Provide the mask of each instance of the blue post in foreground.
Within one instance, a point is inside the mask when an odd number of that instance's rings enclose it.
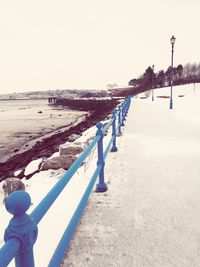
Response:
[[[15,216],[10,220],[8,227],[5,231],[4,240],[6,242],[14,238],[20,242],[20,246],[16,256],[15,257],[15,261],[16,267],[35,267],[34,261],[33,250],[33,246],[37,238],[38,231],[37,226],[33,220],[31,216],[25,213],[31,205],[31,200],[30,196],[27,192],[19,190],[14,192],[7,197],[5,201],[5,205],[8,212]]]
[[[104,192],[108,190],[106,183],[104,181],[104,167],[105,163],[103,153],[103,136],[102,125],[103,127],[102,123],[98,122],[96,125],[97,129],[96,135],[100,135],[100,138],[98,142],[98,158],[97,165],[101,165],[101,170],[99,174],[99,182],[96,187],[96,192]]]
[[[112,113],[113,122],[112,123],[112,130],[113,142],[111,150],[111,152],[116,152],[118,150],[116,146],[116,111],[115,109]]]

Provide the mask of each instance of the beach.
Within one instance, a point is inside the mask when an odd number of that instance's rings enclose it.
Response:
[[[79,110],[60,105],[48,105],[48,99],[45,100],[16,100],[0,101],[0,121],[1,125],[0,142],[0,180],[10,177],[12,177],[15,170],[25,167],[30,161],[42,157],[48,157],[59,149],[59,145],[65,142],[71,134],[80,134],[89,127],[93,125],[98,121],[106,117],[117,104],[116,100],[110,101],[112,100],[107,101],[107,106],[103,105],[94,108],[93,107],[89,108],[86,99],[85,111],[83,107]]]
[[[0,101],[0,122],[1,126],[0,139],[0,164],[6,163],[10,159],[13,157],[31,149],[36,143],[41,141],[50,136],[66,130],[78,121],[79,122],[85,119],[85,116],[89,113],[83,111],[73,110],[59,106],[48,105],[48,99],[44,100],[16,100]]]

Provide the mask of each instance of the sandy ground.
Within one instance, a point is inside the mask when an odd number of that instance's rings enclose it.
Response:
[[[31,141],[34,145],[41,137],[45,138],[45,135],[56,132],[60,128],[69,127],[73,123],[80,117],[84,116],[87,112],[75,111],[51,106],[47,104],[47,100],[43,100],[33,101],[19,101],[11,101],[8,103],[6,101],[0,102],[0,121],[1,125],[0,140],[0,163],[7,161],[8,159],[16,154],[19,154],[31,147]],[[10,105],[7,109],[6,105]]]
[[[180,266],[200,266],[200,196],[199,192],[200,182],[199,176],[200,158],[200,125],[193,120],[184,119],[178,111],[169,111],[168,104],[164,105],[153,103],[148,100],[135,100],[130,109],[123,135],[118,140],[118,152],[109,154],[105,175],[109,188],[107,192],[101,194],[93,193],[71,243],[62,267],[77,267],[124,266],[132,267],[151,266],[157,267]]]

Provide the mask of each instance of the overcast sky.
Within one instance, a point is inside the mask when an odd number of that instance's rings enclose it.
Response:
[[[114,83],[126,86],[129,80],[142,74],[148,66],[155,65],[155,72],[170,65],[171,59],[171,48],[170,39],[173,34],[176,38],[174,57],[174,65],[199,62],[200,56],[199,12],[200,0],[16,0],[0,0],[0,93],[26,91],[42,89],[86,88],[90,89],[97,88],[105,89],[107,84]]]

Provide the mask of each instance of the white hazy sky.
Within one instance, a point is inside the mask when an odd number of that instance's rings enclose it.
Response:
[[[126,86],[129,80],[142,74],[148,66],[155,65],[155,71],[169,67],[171,60],[171,48],[170,39],[173,34],[176,38],[174,60],[174,65],[199,62],[200,55],[199,17],[200,0],[31,0],[0,0],[0,33],[1,37],[0,48],[0,93],[20,92],[24,91],[45,89],[86,88],[90,89],[97,88],[105,89],[108,83],[115,83]]]

